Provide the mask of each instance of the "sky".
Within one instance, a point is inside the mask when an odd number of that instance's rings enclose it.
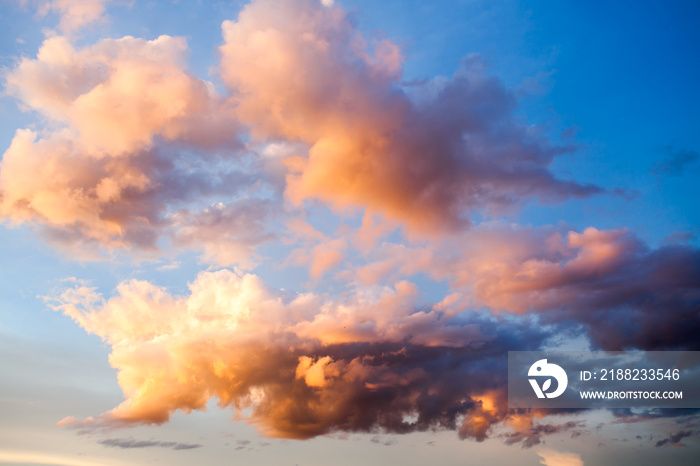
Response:
[[[0,464],[45,465],[247,464],[252,465],[512,464],[539,465],[696,464],[700,451],[700,414],[695,410],[590,410],[567,412],[507,410],[507,351],[564,350],[700,350],[700,185],[699,4],[695,2],[414,1],[314,0],[209,2],[98,0],[1,0],[0,5],[0,152]]]

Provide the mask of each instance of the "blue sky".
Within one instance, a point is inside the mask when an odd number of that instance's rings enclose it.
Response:
[[[498,407],[502,387],[466,386],[465,393],[481,407],[461,413],[454,428],[432,418],[431,429],[400,434],[380,414],[369,427],[318,413],[318,428],[307,435],[296,413],[275,411],[281,393],[310,393],[328,400],[351,389],[341,383],[357,362],[376,356],[378,346],[415,353],[416,366],[389,365],[386,373],[368,375],[367,385],[441,362],[459,364],[463,373],[434,372],[435,384],[462,383],[469,365],[447,356],[422,360],[434,347],[465,348],[473,338],[484,338],[497,351],[536,349],[568,336],[585,349],[697,349],[699,263],[698,240],[700,66],[697,59],[699,5],[695,2],[628,2],[336,1],[333,6],[302,0],[277,8],[265,0],[223,2],[85,2],[96,8],[86,20],[69,24],[65,18],[80,1],[0,2],[0,61],[5,91],[0,99],[0,174],[0,365],[0,464],[185,464],[237,460],[246,464],[350,464],[423,463],[463,464],[464,458],[495,464],[693,464],[699,447],[696,415],[664,416],[644,421],[643,414],[616,415],[608,411],[521,419]],[[272,359],[264,373],[298,375],[255,386],[235,403],[219,408],[216,382],[193,391],[181,379],[216,379],[189,356],[209,351],[226,368],[241,364],[231,353],[250,351]],[[151,344],[188,375],[146,376],[139,386],[140,362],[149,361]],[[145,392],[148,383],[165,390],[169,381],[180,390],[178,403]],[[298,367],[271,350],[290,343]],[[254,31],[280,33],[258,49]],[[655,444],[680,432],[691,432],[672,447]],[[599,322],[631,322],[619,335]],[[128,86],[117,79],[125,69],[141,77]],[[19,147],[21,129],[33,130],[34,139]],[[414,394],[437,387],[417,381]],[[232,337],[251,344],[227,347]],[[207,328],[207,318],[227,323]],[[254,379],[254,370],[233,377]],[[312,38],[297,34],[308,26]],[[72,59],[52,65],[62,54]]]

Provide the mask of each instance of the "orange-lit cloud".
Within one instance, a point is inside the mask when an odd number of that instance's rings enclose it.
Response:
[[[286,261],[287,265],[301,266],[308,265],[310,278],[318,279],[332,269],[336,268],[343,261],[348,244],[347,240],[341,237],[333,239],[329,238],[306,222],[298,218],[292,218],[287,223],[287,240],[300,246],[293,250]]]
[[[699,349],[700,251],[690,246],[674,245],[653,249],[625,229],[573,231],[565,226],[535,228],[494,221],[471,226],[472,213],[498,212],[535,198],[548,203],[604,192],[598,186],[558,179],[549,168],[555,159],[573,148],[556,146],[539,128],[518,123],[516,96],[473,55],[452,76],[403,83],[401,50],[392,41],[364,36],[339,5],[313,0],[254,0],[233,20],[224,22],[218,70],[225,92],[186,70],[186,40],[174,37],[105,39],[81,48],[62,35],[47,37],[35,58],[24,58],[5,76],[7,91],[41,119],[41,125],[17,131],[0,164],[0,220],[35,226],[52,242],[79,253],[118,249],[159,258],[186,249],[198,252],[205,263],[249,269],[265,259],[256,247],[278,237],[288,258],[276,257],[283,266],[306,266],[313,284],[326,280],[345,286],[340,296],[272,290],[258,276],[221,270],[201,273],[182,297],[146,281],[126,280],[108,300],[86,285],[65,292],[50,304],[108,343],[126,401],[107,413],[84,420],[65,418],[60,425],[103,427],[166,422],[174,412],[203,409],[211,399],[248,417],[266,436],[307,438],[336,431],[385,431],[401,433],[435,428],[456,430],[463,438],[486,439],[501,422],[515,430],[505,442],[537,445],[542,435],[581,428],[578,423],[535,424],[538,413],[509,412],[506,407],[504,353],[510,349],[540,349],[552,330],[575,331],[603,349]],[[78,3],[55,1],[49,5],[66,15],[67,31],[100,17],[104,2]],[[308,212],[321,203],[341,214],[338,228],[315,228]],[[416,274],[449,288],[436,304],[423,302]]]
[[[493,333],[489,321],[467,323],[455,321],[442,311],[414,307],[416,288],[407,283],[373,293],[362,292],[338,302],[315,294],[291,294],[272,290],[254,275],[240,276],[224,270],[200,273],[186,296],[175,296],[147,282],[133,280],[120,284],[116,295],[106,301],[90,287],[81,286],[65,291],[51,306],[69,316],[89,332],[101,336],[111,347],[110,364],[118,370],[118,381],[127,399],[113,410],[98,417],[82,420],[67,418],[59,424],[78,427],[99,427],[166,422],[175,411],[203,410],[211,398],[217,398],[220,406],[252,410],[249,418],[264,434],[275,437],[306,438],[334,431],[369,431],[379,427],[396,433],[437,428],[460,430],[460,435],[484,440],[491,426],[506,418],[503,361],[493,363],[509,343]],[[536,343],[540,337],[534,329],[526,337]]]
[[[171,244],[189,246],[197,233],[197,247],[213,262],[223,264],[250,263],[251,247],[270,237],[259,224],[268,212],[263,202],[232,202],[232,198],[255,180],[236,169],[239,128],[227,99],[216,92],[211,84],[189,74],[185,68],[186,44],[184,39],[165,36],[149,41],[128,37],[117,40],[105,39],[92,46],[76,50],[65,37],[55,36],[45,40],[35,60],[25,58],[6,77],[7,89],[29,109],[40,113],[51,121],[45,130],[18,130],[0,165],[0,216],[14,223],[28,223],[41,226],[50,239],[82,253],[96,248],[156,251],[160,237],[170,238]],[[243,215],[246,221],[234,232],[225,233],[234,223],[241,225]],[[195,208],[178,208],[187,201],[194,201]],[[226,152],[231,160],[227,166],[219,153]]]
[[[460,437],[483,441],[492,434],[495,426],[504,424],[513,430],[502,436],[507,444],[520,443],[526,448],[539,444],[542,436],[580,428],[586,423],[572,421],[562,424],[538,424],[532,421],[545,415],[539,412],[512,412],[507,409],[503,352],[512,346],[538,348],[545,334],[526,320],[497,322],[487,318],[457,319],[440,303],[431,310],[415,307],[415,287],[405,283],[371,294],[359,291],[341,301],[314,294],[294,294],[273,290],[252,274],[240,276],[226,270],[200,273],[186,296],[175,296],[147,282],[134,280],[120,284],[115,296],[105,301],[95,290],[80,284],[51,300],[51,306],[75,320],[87,331],[103,338],[111,346],[110,363],[118,372],[118,379],[126,400],[111,411],[94,418],[78,419],[68,416],[57,425],[82,429],[94,429],[165,423],[175,411],[203,410],[213,397],[221,407],[229,407],[268,436],[303,439],[338,431],[383,431],[399,433],[437,429],[457,430]]]
[[[244,7],[236,21],[223,22],[224,43],[221,47],[221,74],[237,101],[237,113],[255,138],[305,142],[309,147],[309,153],[288,157],[287,198],[298,204],[307,199],[320,199],[339,209],[360,207],[406,223],[415,231],[436,231],[468,224],[467,217],[474,208],[495,208],[517,203],[519,198],[538,197],[545,202],[600,193],[599,188],[556,179],[547,168],[554,158],[568,149],[555,146],[535,130],[518,124],[513,116],[516,100],[497,78],[486,75],[476,57],[450,78],[441,78],[406,88],[400,84],[402,56],[397,46],[387,40],[365,40],[340,7],[323,7],[311,0],[284,2],[258,0]]]
[[[35,58],[24,58],[5,75],[7,91],[45,119],[43,129],[19,129],[0,166],[0,216],[8,221],[38,225],[53,242],[76,251],[94,248],[155,251],[165,243],[201,250],[206,261],[217,264],[254,263],[254,247],[269,235],[256,226],[240,234],[223,232],[237,221],[222,212],[241,211],[232,205],[243,189],[271,190],[299,207],[305,200],[318,199],[336,208],[364,209],[365,226],[353,241],[363,247],[402,223],[411,232],[441,232],[467,225],[472,211],[504,208],[534,196],[548,202],[602,192],[599,188],[556,179],[547,167],[556,157],[569,149],[556,146],[534,128],[521,125],[514,118],[515,98],[496,77],[488,76],[478,58],[471,57],[453,77],[438,77],[423,84],[402,85],[402,54],[390,40],[364,37],[340,6],[309,0],[280,2],[257,0],[244,7],[236,21],[224,21],[219,72],[228,89],[223,95],[212,84],[194,76],[186,69],[187,44],[183,38],[161,36],[151,41],[130,37],[106,39],[79,49],[66,36],[47,37]],[[316,244],[308,262],[316,279],[341,264],[345,243]],[[77,18],[93,18],[103,3],[54,2],[49,5]],[[257,211],[256,225],[271,211],[282,212],[280,199],[275,198],[276,208]],[[242,140],[250,141],[245,164]],[[216,217],[222,221],[220,226],[203,225]],[[245,174],[230,173],[244,165]]]
[[[608,350],[628,348],[697,348],[696,334],[700,329],[696,315],[700,298],[700,252],[692,246],[672,245],[653,249],[627,230],[599,230],[590,226],[581,233],[562,226],[535,228],[497,222],[486,222],[447,239],[414,244],[383,241],[374,246],[365,261],[350,266],[339,276],[360,284],[392,283],[399,279],[422,273],[430,275],[434,280],[448,282],[462,308],[486,308],[495,313],[538,314],[546,323],[567,322],[582,326],[577,331],[587,333],[595,345]],[[610,325],[597,325],[604,318]]]
[[[652,349],[671,348],[697,348],[696,334],[700,329],[697,317],[698,303],[700,299],[700,252],[694,247],[676,245],[653,249],[626,230],[600,230],[588,228],[581,233],[570,231],[563,234],[553,230],[521,230],[516,238],[512,233],[508,248],[515,251],[507,257],[500,251],[481,250],[459,265],[464,271],[455,282],[469,285],[476,303],[498,310],[540,313],[546,321],[554,322],[572,320],[583,324],[595,344],[607,350],[630,348]],[[604,326],[598,325],[602,318],[608,323]]]
[[[152,147],[156,137],[207,147],[214,147],[230,143],[236,137],[234,121],[224,99],[215,92],[212,85],[189,74],[185,68],[187,45],[183,38],[163,36],[151,41],[129,37],[118,39],[105,39],[90,47],[77,51],[65,37],[56,36],[45,39],[35,59],[24,58],[6,77],[7,90],[29,107],[67,126],[65,133],[70,136],[78,151],[94,158],[127,156]]]

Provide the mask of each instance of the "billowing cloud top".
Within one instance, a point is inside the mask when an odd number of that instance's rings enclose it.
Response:
[[[557,179],[547,168],[553,158],[567,151],[514,119],[515,99],[497,78],[486,76],[475,58],[450,78],[440,78],[405,89],[400,86],[402,56],[397,46],[387,40],[366,41],[339,7],[320,7],[315,1],[275,2],[258,1],[244,8],[236,22],[224,21],[220,71],[230,93],[221,96],[210,83],[195,77],[185,70],[185,39],[163,36],[151,41],[128,37],[104,40],[77,51],[66,37],[52,36],[45,41],[35,59],[24,58],[6,77],[7,90],[50,121],[44,131],[19,130],[3,158],[0,174],[0,214],[9,220],[45,225],[52,237],[83,245],[88,240],[108,248],[155,248],[161,236],[170,237],[176,210],[186,202],[200,201],[198,211],[177,218],[193,221],[209,207],[200,203],[210,195],[220,200],[240,196],[242,187],[269,179],[266,172],[221,175],[221,167],[233,167],[243,155],[239,137],[247,133],[262,144],[281,140],[298,144],[298,150],[284,157],[285,198],[297,205],[306,199],[319,199],[338,209],[353,207],[383,214],[387,219],[404,222],[411,230],[432,232],[464,226],[473,210],[508,205],[534,195],[547,202],[600,193],[597,187]]]
[[[358,32],[340,8],[318,8],[315,1],[279,2],[257,1],[243,9],[237,22],[224,21],[221,72],[224,80],[236,97],[238,115],[256,137],[301,141],[309,145],[308,155],[288,158],[287,195],[295,204],[309,198],[321,199],[338,208],[360,206],[404,222],[414,229],[433,230],[464,225],[472,209],[515,203],[522,197],[537,196],[546,201],[588,196],[601,191],[598,187],[557,180],[547,168],[554,158],[569,149],[554,145],[534,129],[518,124],[513,116],[516,100],[497,78],[485,75],[477,57],[467,61],[451,78],[438,78],[405,89],[400,86],[402,58],[399,48],[387,39],[368,41]]]

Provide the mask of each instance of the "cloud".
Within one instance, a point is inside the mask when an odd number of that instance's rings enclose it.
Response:
[[[374,436],[369,440],[373,443],[377,444],[381,444],[385,446],[390,446],[396,443],[396,439],[395,438],[391,438],[387,440],[382,439],[380,436]]]
[[[632,410],[628,408],[614,408],[609,411],[616,417],[612,424],[623,424],[643,422],[664,418],[671,419],[677,419],[677,424],[685,423],[685,427],[689,428],[693,426],[693,422],[697,420],[697,415],[700,409],[692,408],[687,408],[639,409]]]
[[[124,280],[110,299],[80,281],[49,303],[108,344],[125,400],[111,411],[88,419],[65,418],[58,425],[94,429],[168,422],[172,413],[203,409],[211,399],[243,416],[267,436],[302,439],[335,432],[406,432],[445,428],[481,442],[502,422],[515,431],[504,439],[531,448],[545,435],[580,429],[579,422],[533,423],[543,413],[507,411],[504,355],[509,349],[536,350],[555,332],[579,332],[601,349],[699,349],[700,251],[679,241],[654,250],[626,229],[573,231],[564,225],[533,228],[491,221],[470,225],[474,213],[496,214],[534,200],[549,203],[604,193],[600,187],[557,178],[550,167],[558,157],[576,149],[550,141],[543,129],[517,120],[517,93],[489,73],[479,56],[469,56],[452,76],[404,83],[400,48],[389,40],[365,36],[342,9],[332,2],[255,0],[233,21],[225,21],[218,70],[225,92],[187,71],[187,41],[176,37],[106,39],[79,48],[64,36],[47,37],[35,58],[23,58],[5,77],[7,90],[43,123],[17,132],[0,163],[0,219],[11,224],[29,224],[72,255],[118,251],[158,258],[186,249],[199,252],[205,262],[237,269],[202,272],[181,297],[148,281]],[[256,275],[239,273],[263,260],[257,247],[276,238],[293,249],[284,265],[307,266],[312,280],[329,279],[344,284],[339,296],[272,289]],[[361,211],[363,223],[356,229],[345,223],[331,233],[304,220],[317,201],[339,211]],[[439,302],[426,302],[413,278],[421,273],[449,288]],[[169,442],[105,439],[105,445],[121,448],[190,446]],[[679,173],[698,156],[694,153],[676,153],[658,173]],[[92,2],[72,16],[85,24],[104,2]],[[543,450],[543,464],[559,464],[576,456]]]
[[[580,435],[582,427],[585,427],[585,421],[571,421],[561,424],[532,424],[532,417],[526,416],[521,422],[526,422],[528,428],[521,428],[505,435],[505,440],[507,445],[522,443],[522,448],[530,448],[541,443],[544,435],[552,435],[561,432],[572,431],[572,436]],[[515,415],[511,421],[519,421]]]
[[[82,420],[67,418],[59,424],[84,429],[167,422],[173,412],[203,409],[211,398],[218,398],[220,406],[251,413],[247,418],[266,436],[288,438],[308,438],[333,432],[382,431],[396,434],[431,429],[457,430],[461,437],[483,440],[502,422],[514,430],[502,436],[507,444],[520,443],[526,448],[540,444],[542,436],[568,431],[578,435],[584,426],[582,422],[532,423],[543,413],[507,411],[506,406],[504,354],[511,348],[538,350],[549,336],[577,331],[602,348],[693,348],[696,343],[693,316],[698,285],[697,251],[674,245],[651,250],[627,231],[587,229],[582,232],[568,231],[563,227],[519,227],[496,222],[472,228],[448,243],[423,245],[423,258],[408,246],[376,246],[395,258],[373,284],[361,282],[339,297],[273,290],[253,274],[241,275],[225,270],[201,273],[184,296],[176,296],[146,281],[124,281],[108,300],[80,281],[50,303],[113,347],[110,362],[117,370],[126,401],[108,413]],[[418,287],[406,279],[393,280],[391,287],[378,284],[390,272],[403,277],[427,270],[435,278],[449,282],[451,292],[439,303],[423,305]],[[304,221],[290,221],[292,241],[328,241],[327,237]],[[655,302],[675,303],[660,314]],[[626,322],[601,329],[597,321]]]
[[[468,216],[474,209],[503,208],[533,197],[550,202],[602,193],[601,188],[558,179],[547,169],[551,162],[570,148],[556,146],[536,128],[520,125],[513,116],[518,103],[497,77],[488,76],[478,58],[473,56],[450,78],[439,77],[408,89],[400,87],[402,56],[397,46],[387,40],[366,40],[339,7],[321,8],[317,1],[303,0],[283,3],[260,0],[245,6],[237,20],[223,22],[224,43],[221,47],[221,74],[237,101],[237,116],[249,127],[253,137],[263,140],[301,141],[309,145],[308,153],[288,157],[287,198],[298,204],[307,199],[321,199],[337,209],[359,207],[408,224],[413,231],[438,231],[468,224]]]
[[[345,238],[339,237],[334,239],[328,237],[303,220],[296,218],[292,218],[286,223],[287,231],[286,242],[300,246],[291,251],[284,265],[299,266],[308,265],[311,278],[315,280],[319,279],[326,273],[340,265],[345,258],[345,252],[348,248],[348,242]]]
[[[460,308],[487,308],[496,313],[537,314],[547,323],[567,323],[588,335],[595,346],[607,350],[636,349],[698,349],[697,333],[700,329],[696,316],[700,300],[700,251],[691,245],[675,244],[653,249],[627,230],[600,230],[590,227],[580,232],[561,227],[528,227],[496,222],[486,222],[443,241],[414,244],[384,241],[375,246],[364,263],[349,268],[341,277],[366,285],[393,281],[423,273],[429,274],[434,280],[447,282],[455,294],[453,298]],[[599,326],[604,319],[609,325]]]
[[[51,12],[59,15],[59,28],[65,33],[72,33],[87,25],[104,19],[105,7],[112,0],[41,0],[38,6],[38,14],[43,16]]]
[[[23,58],[15,69],[6,76],[7,90],[29,107],[59,122],[65,122],[73,139],[80,151],[96,158],[125,156],[152,147],[155,137],[209,147],[235,143],[235,121],[228,112],[225,99],[218,95],[211,84],[194,77],[185,70],[186,42],[183,38],[164,36],[149,41],[128,36],[120,39],[104,39],[93,45],[80,50],[75,50],[67,38],[59,36],[50,37],[44,41],[35,59]]]
[[[700,156],[697,151],[687,150],[675,150],[669,147],[664,150],[667,156],[665,161],[656,163],[650,170],[651,173],[660,176],[681,176],[686,170],[694,165],[700,158]]]
[[[163,35],[151,41],[127,36],[77,48],[68,37],[53,35],[44,41],[35,58],[23,58],[5,76],[7,91],[43,119],[41,129],[18,129],[0,164],[0,218],[14,224],[27,223],[39,229],[50,243],[84,259],[108,256],[115,251],[154,257],[169,248],[198,249],[209,264],[251,266],[256,263],[255,247],[273,237],[264,226],[270,213],[281,214],[282,192],[296,206],[315,198],[337,209],[364,209],[367,225],[365,243],[380,234],[372,222],[404,223],[411,232],[441,232],[467,226],[471,213],[509,208],[535,198],[547,203],[603,192],[598,187],[557,179],[548,168],[555,158],[572,148],[556,146],[536,126],[525,126],[515,119],[516,99],[497,77],[489,76],[479,58],[472,55],[452,77],[437,77],[420,84],[402,85],[402,57],[399,48],[388,40],[363,36],[340,6],[309,0],[278,2],[258,0],[244,7],[236,21],[224,21],[219,72],[228,89],[223,95],[209,82],[193,76],[186,68],[187,44],[185,39]],[[308,261],[315,280],[336,268],[344,259],[345,243],[317,244]],[[73,18],[92,18],[103,10],[104,2],[53,1],[44,4]]]
[[[162,271],[176,270],[177,269],[182,265],[180,261],[175,261],[163,265],[158,267],[157,270]]]
[[[680,442],[685,438],[691,437],[695,433],[692,431],[679,431],[674,434],[669,435],[668,437],[661,440],[657,441],[655,445],[656,447],[669,446],[686,446]]]
[[[127,37],[118,40],[106,39],[77,51],[64,36],[48,37],[34,60],[25,58],[6,77],[8,91],[22,100],[25,105],[49,118],[53,124],[43,131],[18,130],[0,165],[0,217],[13,223],[28,223],[39,227],[49,241],[75,253],[104,250],[156,254],[165,244],[202,250],[206,260],[220,264],[251,264],[254,246],[271,238],[263,225],[271,202],[250,198],[253,183],[259,182],[255,174],[245,173],[240,153],[239,127],[226,98],[215,91],[212,85],[189,74],[185,69],[186,41],[165,35],[151,41]],[[246,190],[248,199],[233,200]]]
[[[260,258],[255,251],[258,245],[275,238],[274,234],[268,231],[265,224],[276,208],[271,201],[260,199],[238,199],[228,204],[218,203],[199,211],[180,210],[171,216],[173,230],[173,242],[174,246],[203,251],[203,258],[206,262],[223,266],[237,265],[243,268],[252,268]]]
[[[542,449],[536,453],[541,457],[540,464],[547,466],[583,466],[584,464],[579,454],[559,452],[551,449]]]
[[[507,347],[537,348],[545,336],[538,327],[518,319],[495,320],[483,314],[456,321],[438,309],[414,307],[415,287],[400,283],[395,289],[361,290],[341,301],[312,294],[294,294],[270,289],[258,277],[224,271],[200,273],[186,296],[175,296],[147,282],[133,280],[120,284],[115,296],[105,301],[94,289],[79,284],[49,303],[73,319],[88,332],[102,337],[111,347],[110,364],[118,370],[118,379],[126,400],[110,412],[83,420],[65,418],[58,425],[87,429],[167,422],[174,412],[204,409],[211,398],[217,398],[219,406],[250,413],[248,419],[267,437],[306,438],[338,431],[346,432],[383,430],[395,433],[441,429],[457,430],[462,438],[486,439],[492,426],[507,418],[505,386],[506,371],[504,355]]]
[[[203,447],[199,444],[192,444],[177,442],[155,441],[156,440],[141,441],[128,438],[107,438],[98,441],[99,444],[109,447],[124,449],[136,449],[153,447],[170,448],[174,450],[188,450]]]
[[[530,232],[530,238],[515,239],[509,250],[493,253],[485,249],[473,259],[467,258],[463,264],[469,266],[460,281],[471,284],[477,302],[496,310],[501,309],[513,312],[538,312],[548,321],[563,321],[570,319],[585,324],[594,343],[605,350],[618,350],[627,348],[652,349],[672,348],[698,349],[696,334],[700,329],[696,316],[700,300],[700,251],[691,246],[667,246],[652,250],[626,230],[600,230],[588,228],[581,233],[570,231],[565,236],[553,231]],[[529,246],[537,236],[541,236],[536,247]],[[597,325],[604,318],[609,325]]]

